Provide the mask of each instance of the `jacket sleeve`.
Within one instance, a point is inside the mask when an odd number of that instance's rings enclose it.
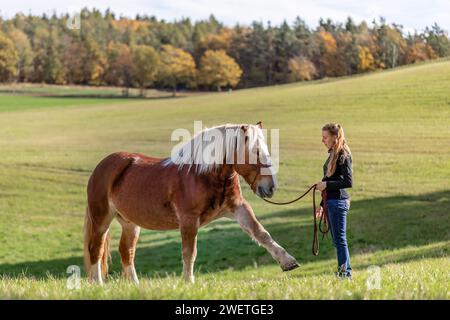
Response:
[[[344,161],[344,162],[341,166],[342,170],[343,180],[333,181],[328,181],[326,182],[328,191],[329,190],[337,190],[341,189],[350,188],[352,187],[352,159],[351,157],[347,157]]]

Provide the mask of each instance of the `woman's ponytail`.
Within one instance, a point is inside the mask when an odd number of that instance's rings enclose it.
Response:
[[[346,142],[344,131],[342,126],[338,123],[329,123],[324,125],[322,129],[323,131],[327,131],[337,140],[331,150],[330,159],[328,163],[327,172],[327,177],[333,175],[336,169],[337,161],[343,161],[346,157],[351,156],[351,152]]]

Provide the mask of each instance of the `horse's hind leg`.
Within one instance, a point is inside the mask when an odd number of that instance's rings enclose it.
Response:
[[[105,206],[92,206],[88,206],[85,224],[85,261],[86,271],[88,272],[90,281],[102,284],[108,270],[108,261],[110,248],[109,227],[115,213]]]
[[[140,232],[140,227],[133,223],[125,220],[119,215],[117,215],[117,218],[122,227],[122,233],[120,241],[119,250],[121,256],[121,260],[123,269],[123,275],[128,279],[133,281],[134,283],[139,284],[139,281],[135,269],[134,262],[136,247]]]
[[[283,271],[288,271],[297,268],[298,264],[294,257],[288,254],[286,250],[273,240],[271,236],[258,221],[255,216],[251,207],[248,203],[244,202],[242,206],[238,207],[231,217],[235,219],[240,225],[242,229],[267,250],[280,265]]]

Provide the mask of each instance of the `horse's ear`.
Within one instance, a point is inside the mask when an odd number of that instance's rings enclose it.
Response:
[[[262,122],[260,121],[256,123],[256,127],[257,125],[260,129],[264,128],[262,126]]]

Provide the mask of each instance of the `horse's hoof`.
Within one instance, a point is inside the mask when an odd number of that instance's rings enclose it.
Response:
[[[190,276],[186,277],[184,277],[184,281],[189,284],[194,284],[195,282],[195,277],[193,276],[188,277]]]
[[[290,271],[295,269],[299,267],[299,265],[297,261],[293,261],[295,262],[292,262],[286,265],[281,267],[284,272]]]
[[[89,283],[93,285],[103,286],[104,284],[103,280],[95,280],[91,279],[90,278]]]

